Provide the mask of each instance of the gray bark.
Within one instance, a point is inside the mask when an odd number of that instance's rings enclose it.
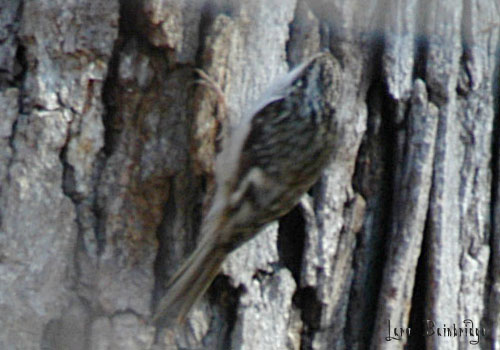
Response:
[[[294,0],[278,1],[184,0],[106,1],[0,0],[0,349],[156,349],[404,349],[500,349],[500,54],[500,6],[497,0]],[[232,254],[206,296],[195,307],[185,325],[174,328],[159,327],[149,322],[166,281],[195,246],[201,219],[213,188],[213,166],[221,138],[274,78],[324,48],[331,51],[342,63],[344,99],[338,111],[351,119],[323,176],[296,208]],[[433,321],[436,327],[465,327],[469,318],[486,336],[420,336],[425,319]],[[219,83],[225,95],[228,114],[214,92],[195,81],[194,67],[203,69]],[[388,319],[392,328],[412,328],[411,336],[388,340]]]

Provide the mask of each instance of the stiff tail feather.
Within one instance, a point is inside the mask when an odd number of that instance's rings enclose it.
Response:
[[[159,302],[156,313],[153,318],[153,322],[161,322],[174,320],[178,323],[183,323],[192,306],[196,303],[208,288],[217,275],[224,260],[225,256],[221,249],[216,248],[211,242],[205,242],[194,251],[183,265],[177,271],[167,284],[167,289],[166,293]]]

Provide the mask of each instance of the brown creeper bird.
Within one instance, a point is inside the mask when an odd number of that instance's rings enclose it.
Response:
[[[221,265],[229,253],[253,237],[267,224],[290,211],[299,201],[302,195],[315,183],[328,162],[340,129],[335,115],[341,94],[341,72],[339,64],[331,54],[322,53],[316,55],[287,74],[270,87],[250,112],[230,134],[216,160],[215,181],[215,194],[211,206],[203,220],[201,230],[201,240],[197,248],[168,282],[166,292],[158,305],[154,321],[175,317],[177,321],[183,321],[193,304],[202,296],[218,273]]]

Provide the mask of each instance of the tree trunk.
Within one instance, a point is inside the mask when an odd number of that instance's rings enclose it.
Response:
[[[0,349],[89,349],[94,350],[131,349],[500,349],[500,111],[500,5],[497,0],[251,0],[38,1],[0,0]],[[294,210],[232,254],[205,297],[195,307],[184,326],[165,328],[149,322],[168,278],[195,247],[201,220],[213,187],[213,165],[223,136],[271,81],[320,50],[331,51],[343,65],[344,99],[338,113],[348,113],[352,120],[322,178]],[[218,94],[197,82],[194,68],[201,68],[220,84],[226,98],[227,114]]]

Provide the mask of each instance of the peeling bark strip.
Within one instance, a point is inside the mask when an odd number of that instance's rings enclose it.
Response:
[[[438,110],[433,103],[429,102],[424,81],[416,80],[414,84],[411,101],[411,109],[408,116],[406,135],[406,143],[404,149],[398,149],[401,154],[402,161],[396,165],[391,226],[385,269],[379,297],[373,344],[378,344],[380,339],[384,339],[387,335],[387,320],[399,327],[406,328],[409,323],[409,317],[418,259],[421,252],[426,217],[428,209],[431,185],[435,143],[437,132]],[[401,345],[393,342],[386,347],[398,349]]]
[[[114,0],[108,1],[0,0],[0,349],[131,349],[404,349],[493,349],[500,348],[500,7],[498,0],[254,0]],[[231,255],[219,278],[182,329],[157,329],[148,322],[165,282],[195,245],[219,137],[224,125],[233,125],[269,82],[320,49],[329,49],[343,66],[344,95],[340,113],[350,119],[331,164],[317,185],[293,212]],[[413,336],[388,342],[384,333],[387,317],[393,327],[415,327],[426,318],[438,325],[462,324],[464,318],[487,330],[478,347],[465,337]],[[193,68],[202,68],[219,82],[228,99],[229,121],[217,116],[216,96],[194,85]]]

